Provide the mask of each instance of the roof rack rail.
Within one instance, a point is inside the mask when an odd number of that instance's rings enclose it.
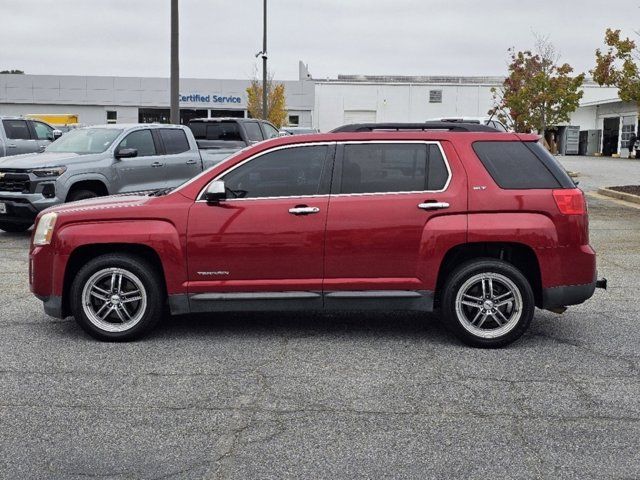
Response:
[[[332,130],[331,133],[350,132],[396,131],[403,131],[418,130],[422,131],[433,130],[444,130],[454,132],[486,132],[499,133],[498,129],[476,123],[452,122],[425,122],[423,123],[365,123],[349,124],[338,127]]]

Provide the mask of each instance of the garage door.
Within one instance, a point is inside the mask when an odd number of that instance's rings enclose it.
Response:
[[[376,122],[376,110],[344,110],[344,124],[363,123],[371,123]]]

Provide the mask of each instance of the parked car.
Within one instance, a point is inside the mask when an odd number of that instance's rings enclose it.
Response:
[[[12,232],[25,231],[32,225],[37,213],[48,207],[62,203],[119,193],[150,191],[177,186],[223,159],[215,152],[199,151],[195,140],[189,129],[183,126],[152,124],[114,124],[72,130],[47,148],[43,153],[14,156],[0,160],[0,230]]]
[[[0,157],[10,156],[41,151],[48,145],[62,135],[61,131],[55,129],[47,123],[41,121],[28,119],[21,117],[12,117],[4,116],[0,118]]]
[[[192,131],[197,141],[199,148],[204,149],[223,149],[232,152],[261,141],[279,136],[277,128],[270,123],[264,120],[228,117],[222,118],[202,118],[190,120],[188,126]]]
[[[303,127],[282,127],[279,134],[290,135],[313,134],[319,133],[318,129]]]
[[[537,136],[497,132],[484,125],[438,124],[393,132],[399,125],[350,126],[328,134],[283,137],[255,144],[164,195],[108,197],[53,207],[39,214],[30,252],[30,286],[50,316],[61,318],[71,315],[90,335],[103,340],[128,340],[144,335],[161,319],[166,304],[173,314],[204,312],[272,310],[440,310],[448,326],[463,342],[480,347],[500,347],[514,341],[528,329],[536,307],[555,310],[586,301],[604,281],[596,282],[596,256],[589,244],[586,199],[554,158],[539,145]]]

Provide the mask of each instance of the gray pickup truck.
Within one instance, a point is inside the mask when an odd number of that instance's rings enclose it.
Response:
[[[22,117],[16,117],[0,116],[0,157],[31,153],[42,151],[48,145],[62,135],[61,131],[55,129],[46,123],[38,120],[26,119]]]
[[[175,187],[226,158],[228,154],[215,151],[200,151],[191,130],[184,126],[152,124],[114,124],[83,128],[71,131],[46,147],[42,153],[19,155],[0,159],[0,230],[11,232],[25,231],[31,226],[38,212],[46,208],[57,204],[105,195],[152,191]]]

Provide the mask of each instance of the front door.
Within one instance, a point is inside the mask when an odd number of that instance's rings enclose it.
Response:
[[[226,310],[233,309],[235,300],[239,309],[276,309],[299,308],[302,302],[310,308],[322,308],[322,291],[324,241],[333,148],[329,143],[316,145],[282,147],[254,157],[231,170],[221,178],[225,183],[228,198],[214,205],[202,200],[195,202],[190,210],[187,242],[190,303],[192,311],[205,311],[213,309],[223,301]]]
[[[114,166],[118,179],[116,187],[112,193],[119,193],[140,192],[160,189],[166,187],[164,158],[155,142],[150,129],[144,129],[131,132],[121,141],[116,150],[136,148],[137,153],[135,157],[116,160]]]
[[[446,155],[438,142],[363,142],[338,145],[335,178],[333,184],[327,223],[324,288],[327,308],[356,307],[359,301],[363,308],[373,299],[373,306],[382,304],[389,308],[394,304],[427,309],[431,307],[438,266],[429,261],[445,236],[458,235],[462,242],[466,231],[466,218],[454,214],[467,211],[466,178],[459,167],[451,172],[455,153],[452,149]]]

